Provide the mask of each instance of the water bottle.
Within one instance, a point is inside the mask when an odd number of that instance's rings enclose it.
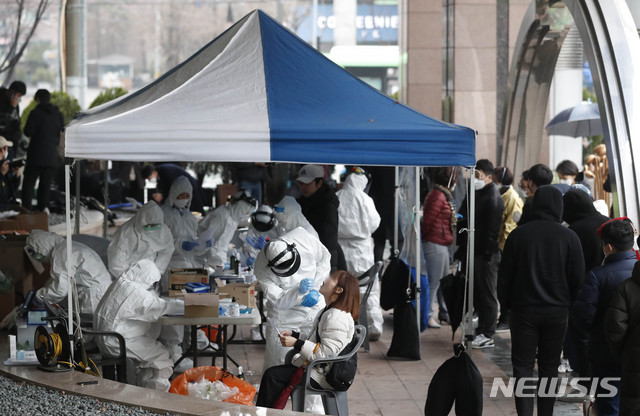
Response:
[[[245,378],[242,366],[238,366],[238,373],[237,378],[244,380]]]
[[[240,316],[240,309],[239,305],[236,301],[235,297],[233,297],[232,300],[231,304],[229,306],[229,316],[232,317],[236,317]]]

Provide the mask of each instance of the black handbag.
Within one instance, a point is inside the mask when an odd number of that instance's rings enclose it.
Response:
[[[410,273],[408,265],[403,261],[397,257],[392,257],[390,262],[382,275],[381,283],[380,304],[384,310],[388,310],[394,308],[405,299],[407,286],[406,276]]]
[[[347,360],[332,363],[330,370],[325,376],[327,382],[335,391],[347,391],[354,381],[357,370],[357,352]],[[355,332],[352,339],[342,351],[337,356],[341,356],[345,355],[352,351],[357,343],[357,338]],[[318,343],[322,342],[318,331],[316,335]],[[322,313],[323,313],[328,309],[324,309]]]
[[[405,290],[400,302],[394,307],[393,326],[393,334],[391,344],[386,357],[395,358],[401,358],[411,360],[421,360],[420,349],[419,332],[417,320],[416,310],[412,302],[415,298],[416,288],[407,266],[406,276],[408,276],[408,281],[405,280]]]

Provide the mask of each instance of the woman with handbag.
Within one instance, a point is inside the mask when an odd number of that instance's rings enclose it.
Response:
[[[317,358],[338,356],[352,339],[354,334],[354,321],[358,319],[360,304],[360,296],[357,278],[344,271],[338,270],[329,276],[324,282],[319,291],[328,305],[316,318],[308,340],[299,339],[299,334],[293,331],[280,331],[280,338],[281,344],[286,347],[293,347],[298,353],[294,355],[291,363],[272,367],[266,370],[262,378],[256,405],[264,407],[273,407],[274,403],[299,367],[304,367],[308,362]],[[313,385],[318,388],[332,389],[325,378],[330,369],[330,365],[314,367],[311,377]]]

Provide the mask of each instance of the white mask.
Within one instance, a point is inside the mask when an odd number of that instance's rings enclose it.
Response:
[[[474,186],[475,190],[480,190],[484,188],[486,184],[485,183],[483,180],[476,178],[474,178]]]
[[[189,201],[189,199],[179,199],[174,202],[173,206],[179,209],[182,209],[186,207]]]
[[[567,178],[563,179],[559,179],[559,183],[561,184],[572,185],[573,183],[573,179],[571,178]]]

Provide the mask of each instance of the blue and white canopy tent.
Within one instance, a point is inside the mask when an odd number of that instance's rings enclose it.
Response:
[[[443,122],[424,115],[386,96],[349,74],[260,10],[250,13],[187,60],[141,89],[78,115],[67,127],[65,135],[65,157],[73,159],[93,159],[135,161],[176,161],[277,162],[403,166],[475,166],[475,134],[472,129]],[[67,188],[67,225],[70,236],[69,192]]]

